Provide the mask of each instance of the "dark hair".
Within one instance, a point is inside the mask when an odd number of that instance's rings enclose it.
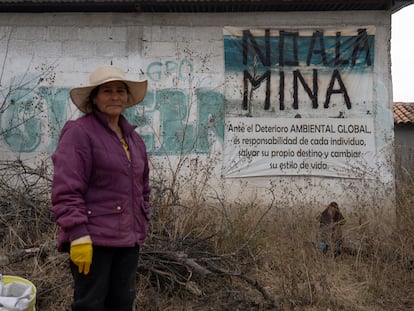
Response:
[[[85,107],[86,111],[90,112],[98,110],[98,107],[93,103],[93,99],[96,97],[99,90],[100,85],[99,85],[92,89],[86,101]]]
[[[99,89],[102,84],[101,84],[92,89],[86,101],[85,106],[86,111],[91,112],[95,111],[99,111],[98,107],[93,102],[94,98],[97,96]],[[130,92],[129,88],[127,84],[123,82],[123,83],[125,86],[128,95]]]

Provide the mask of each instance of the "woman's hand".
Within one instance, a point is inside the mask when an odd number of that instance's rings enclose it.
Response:
[[[92,248],[92,241],[89,235],[75,240],[71,242],[70,253],[70,258],[72,261],[78,268],[79,273],[84,273],[86,276],[90,270],[90,266],[92,262],[93,249]]]

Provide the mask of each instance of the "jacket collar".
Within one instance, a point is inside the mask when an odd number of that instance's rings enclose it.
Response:
[[[124,134],[124,135],[128,135],[135,130],[137,126],[133,125],[131,125],[123,115],[120,115],[119,122],[119,124]],[[92,112],[97,120],[107,128],[109,129],[108,120],[109,122],[109,117],[105,114],[99,111],[94,110],[96,111]]]

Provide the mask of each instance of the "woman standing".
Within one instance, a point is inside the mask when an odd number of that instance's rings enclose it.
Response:
[[[58,239],[58,250],[70,252],[70,265],[74,283],[74,297],[72,311],[131,311],[134,303],[139,247],[145,240],[150,213],[149,201],[150,197],[149,170],[146,148],[142,139],[122,114],[125,109],[137,104],[143,100],[147,89],[147,81],[135,81],[127,80],[122,70],[113,66],[102,66],[91,73],[88,86],[74,88],[70,92],[71,101],[85,114],[76,120],[67,122],[63,128],[56,151],[52,156],[54,167],[54,175],[52,189],[52,210],[59,228]]]

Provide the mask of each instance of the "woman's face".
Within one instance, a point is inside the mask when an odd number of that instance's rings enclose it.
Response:
[[[113,81],[100,85],[96,96],[93,100],[93,103],[98,107],[99,111],[113,117],[119,116],[123,112],[127,105],[128,93],[126,85],[120,81]]]

